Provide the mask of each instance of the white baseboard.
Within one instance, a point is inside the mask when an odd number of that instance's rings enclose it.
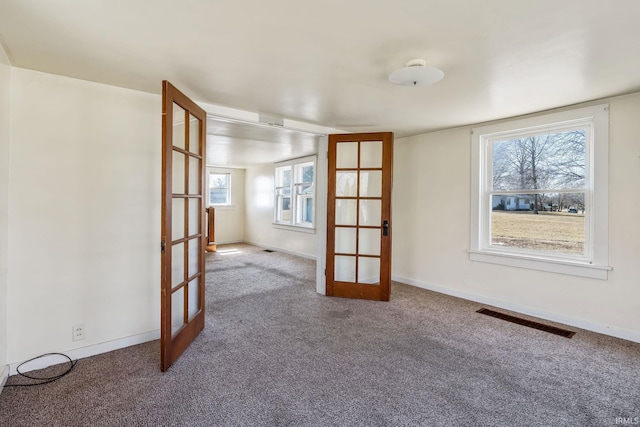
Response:
[[[160,337],[160,329],[132,336],[114,340],[88,346],[60,352],[68,356],[73,360],[76,360],[104,353],[123,348],[159,339]],[[27,372],[38,369],[42,369],[66,361],[66,359],[62,360],[58,358],[57,360],[48,357],[46,358],[38,359],[28,363],[21,368],[21,372]],[[17,367],[23,362],[17,362],[9,365],[9,375],[17,375]]]
[[[421,288],[456,297],[520,313],[575,327],[623,339],[640,343],[640,332],[621,328],[613,327],[605,324],[579,319],[553,312],[533,308],[526,306],[481,295],[461,291],[454,289],[427,283],[397,275],[392,275],[392,280]]]
[[[0,373],[0,394],[2,393],[4,386],[6,383],[8,379],[9,373],[9,365],[5,365]]]
[[[244,243],[259,247],[289,254],[312,260],[316,260],[316,256],[298,252],[285,249],[278,247],[250,241],[244,241]]]

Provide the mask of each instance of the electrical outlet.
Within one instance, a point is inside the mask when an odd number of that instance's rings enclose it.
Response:
[[[85,328],[84,324],[77,324],[72,326],[72,335],[73,341],[83,340],[85,337]]]

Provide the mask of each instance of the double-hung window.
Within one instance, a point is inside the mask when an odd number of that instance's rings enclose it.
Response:
[[[314,228],[315,190],[315,156],[278,163],[275,168],[275,189],[274,212],[274,222],[279,225],[285,225],[309,228]]]
[[[470,256],[473,260],[602,279],[606,279],[608,269],[608,221],[607,190],[608,138],[608,105],[590,107],[475,128],[472,134],[472,212]]]
[[[213,172],[209,174],[209,206],[231,206],[231,173],[215,173]]]

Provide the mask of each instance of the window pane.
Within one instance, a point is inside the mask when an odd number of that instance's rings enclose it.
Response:
[[[295,183],[313,183],[314,173],[314,162],[304,162],[306,163],[296,164],[295,167]]]
[[[281,187],[290,186],[292,181],[291,178],[291,167],[289,166],[282,167],[276,168],[276,186]]]
[[[517,195],[507,195],[493,194],[492,199],[491,226],[491,244],[500,247],[551,252],[562,254],[584,255],[585,233],[585,193],[556,193],[554,194]],[[537,213],[532,209],[517,209],[518,206],[539,204],[540,208]]]
[[[211,173],[209,176],[209,201],[210,205],[227,205],[231,203],[230,198],[230,183],[231,179],[230,174]]]
[[[300,159],[299,163],[293,163],[283,166],[275,167],[274,185],[275,198],[274,211],[275,222],[291,225],[305,227],[313,227],[314,219],[314,206],[315,187],[314,183],[315,175],[315,160],[309,157],[305,159]]]
[[[493,190],[546,189],[574,189],[584,187],[586,176],[586,129],[582,128],[574,130],[529,136],[520,138],[493,142],[492,147]]]
[[[302,213],[303,222],[313,223],[314,217],[314,199],[310,197],[309,198],[305,198],[303,204],[303,215]]]
[[[225,189],[211,189],[210,192],[210,204],[227,204],[227,190]]]
[[[313,198],[301,196],[297,198],[297,206],[296,223],[308,226],[313,222]]]
[[[281,222],[290,222],[292,217],[291,214],[291,196],[286,196],[281,195],[277,197],[277,202],[276,206],[277,210],[276,215],[276,221]]]
[[[219,174],[211,173],[210,176],[209,184],[210,188],[224,189],[228,188],[229,178],[229,174]]]

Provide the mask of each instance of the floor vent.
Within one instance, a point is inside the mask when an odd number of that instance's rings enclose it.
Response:
[[[500,319],[521,325],[540,330],[567,338],[572,338],[575,332],[555,327],[509,315],[484,308],[477,310],[477,312],[483,314]]]
[[[271,253],[275,251],[268,249],[264,249],[264,253],[265,252]]]

